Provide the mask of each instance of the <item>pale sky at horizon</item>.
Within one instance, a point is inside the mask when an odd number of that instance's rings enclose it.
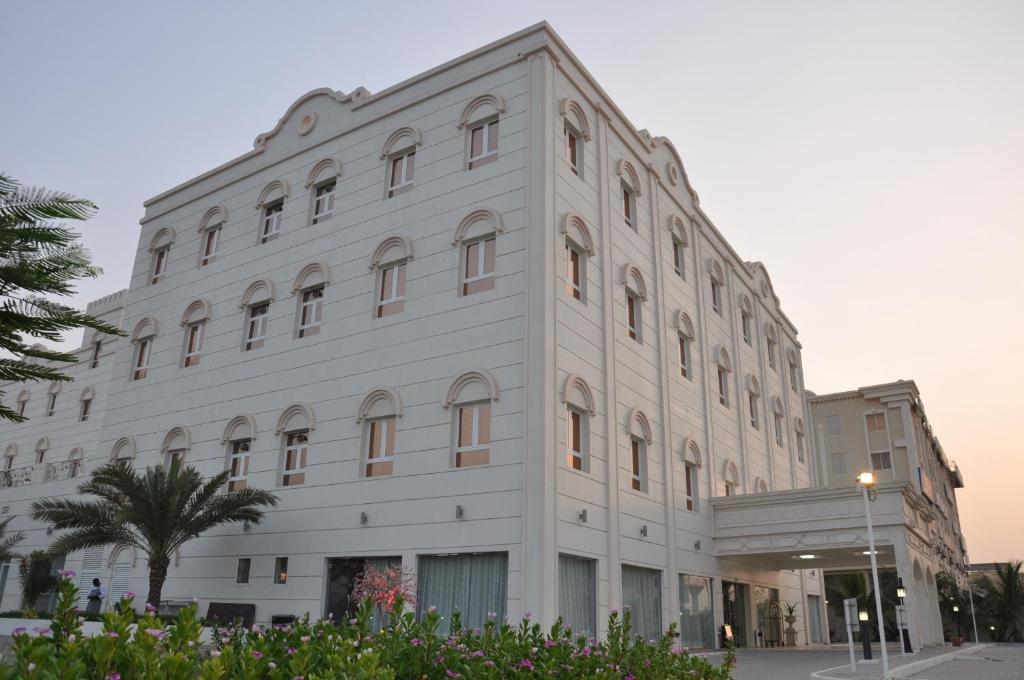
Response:
[[[1024,414],[1024,368],[1014,355],[1024,335],[1024,289],[1019,278],[1024,246],[1024,2],[891,0],[758,2],[546,3],[524,0],[494,8],[475,3],[227,2],[209,3],[65,2],[0,4],[0,92],[0,170],[24,182],[88,197],[100,206],[99,216],[79,227],[104,277],[81,284],[78,305],[128,286],[144,200],[251,149],[254,137],[271,129],[293,100],[315,87],[379,90],[546,18],[635,125],[672,140],[707,213],[742,257],[765,262],[784,310],[800,331],[807,388],[822,394],[904,378],[916,380],[932,424],[948,456],[959,463],[967,485],[957,495],[971,559],[976,563],[1024,558],[1024,458],[1015,421]]]

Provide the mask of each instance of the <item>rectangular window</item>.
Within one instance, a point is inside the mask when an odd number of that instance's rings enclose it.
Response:
[[[295,432],[286,434],[283,477],[282,486],[293,486],[303,484],[305,479],[305,470],[307,466],[308,448],[308,432]]]
[[[497,160],[498,142],[498,121],[494,120],[474,126],[470,132],[470,145],[468,163],[468,168],[473,169]]]
[[[482,628],[493,614],[497,621],[504,621],[507,601],[508,553],[487,553],[446,555],[419,555],[417,561],[416,615],[419,620],[432,608],[446,621],[450,621],[455,611],[460,613],[463,626],[467,629]]]
[[[596,616],[597,612],[596,567],[596,560],[577,557],[560,553],[558,560],[559,578],[559,614],[564,625],[572,630],[573,637],[582,636],[589,639],[597,635]]]
[[[249,471],[251,439],[244,439],[231,442],[231,447],[229,461],[229,475],[227,487],[228,491],[239,491],[247,488],[247,476]]]
[[[637,229],[635,211],[635,198],[634,193],[627,185],[622,184],[622,207],[625,223],[630,227],[635,230]]]
[[[804,448],[804,434],[800,432],[796,432],[796,439],[798,458],[799,462],[803,463],[805,459]]]
[[[891,455],[889,451],[885,451],[883,452],[874,452],[870,454],[872,470],[876,471],[891,470],[892,466]]]
[[[759,429],[758,404],[758,395],[751,393],[749,395],[749,410],[751,426],[755,429]]]
[[[262,220],[261,243],[266,243],[279,235],[283,213],[283,200],[279,200],[265,206],[263,213]]]
[[[826,433],[830,436],[841,436],[843,432],[843,424],[841,415],[830,415],[826,417]]]
[[[137,342],[136,350],[135,363],[132,374],[133,380],[140,380],[146,377],[148,370],[149,358],[152,339],[144,339]]]
[[[580,137],[575,131],[566,126],[564,129],[566,144],[566,157],[574,174],[580,177],[582,168],[582,145]]]
[[[411,189],[414,180],[415,166],[415,151],[410,151],[408,153],[392,156],[390,162],[388,198],[393,197]]]
[[[240,558],[237,563],[236,578],[236,584],[245,584],[249,583],[251,563],[251,558]]]
[[[466,244],[465,249],[463,295],[467,295],[493,289],[495,276],[496,241],[495,237],[489,237]]]
[[[698,484],[697,470],[696,466],[688,462],[684,468],[685,474],[686,511],[697,512],[698,508]]]
[[[769,366],[772,370],[776,370],[777,363],[776,361],[777,343],[773,339],[769,338],[767,340],[767,348],[768,362]]]
[[[640,439],[636,437],[631,437],[631,488],[638,491],[646,492],[647,488],[647,473],[646,444]]]
[[[387,417],[369,421],[367,425],[367,438],[366,461],[364,471],[366,477],[388,476],[393,473],[393,459],[395,447],[395,417]]]
[[[402,312],[404,308],[404,299],[406,284],[406,263],[402,262],[386,266],[381,269],[379,288],[379,299],[377,307],[377,318]]]
[[[286,584],[288,579],[288,557],[277,557],[275,561],[274,582],[276,584]]]
[[[799,369],[798,364],[794,362],[795,363],[790,363],[790,379],[791,389],[795,392],[799,393]]]
[[[312,224],[316,224],[325,220],[332,216],[335,198],[335,193],[336,181],[332,181],[318,186],[315,193],[313,209]]]
[[[630,338],[642,343],[642,317],[640,301],[639,297],[627,290],[626,295],[627,321],[628,333]]]
[[[774,414],[775,436],[776,443],[779,447],[784,446],[784,420],[782,414],[776,413]]]
[[[884,413],[875,413],[871,414],[866,414],[865,419],[866,417],[867,432],[882,432],[886,431],[886,419]]]
[[[200,266],[206,266],[215,260],[218,253],[221,230],[220,225],[206,230],[203,237],[202,254]]]
[[[45,461],[46,453],[46,449],[39,449],[36,453],[36,463],[41,464]]]
[[[566,250],[566,263],[567,267],[566,276],[566,290],[569,295],[577,300],[584,301],[584,259],[582,253],[573,245],[567,241],[565,246]]]
[[[151,281],[152,284],[157,284],[166,273],[167,263],[169,252],[169,247],[164,247],[157,250],[153,256],[153,267]]]
[[[679,613],[680,619],[678,643],[685,648],[694,649],[713,649],[715,645],[711,578],[680,574],[679,579]]]
[[[324,287],[320,286],[303,291],[299,312],[298,337],[301,338],[318,333],[322,322]]]
[[[727,373],[723,368],[719,367],[717,371],[718,389],[720,404],[728,408],[729,404],[729,396],[728,377]]]
[[[847,465],[846,453],[832,453],[830,457],[831,470],[833,474],[846,474],[848,470]]]
[[[712,310],[721,316],[723,314],[722,293],[722,284],[712,278],[711,284],[712,304]]]
[[[491,402],[482,403],[459,406],[456,411],[457,425],[455,457],[455,467],[463,467],[478,465],[485,465],[489,463],[491,438]]]
[[[680,369],[682,377],[689,379],[691,378],[692,371],[691,366],[691,357],[690,342],[688,338],[681,336],[679,338],[679,351]]]
[[[17,403],[17,415],[20,417],[24,417],[27,405],[27,401],[22,400]]]
[[[98,341],[93,343],[93,350],[91,355],[90,364],[90,368],[97,368],[99,365],[100,357],[102,349],[102,342]]]
[[[191,324],[187,327],[185,352],[184,359],[184,366],[187,367],[198,365],[200,361],[203,343],[205,326],[205,322]]]
[[[79,419],[82,423],[89,419],[91,408],[91,399],[82,399],[80,407],[80,414]]]
[[[633,634],[639,636],[644,640],[659,640],[664,632],[661,624],[662,604],[661,571],[625,565],[623,565],[621,570],[622,586],[622,605],[629,608],[632,614]]]
[[[567,410],[567,449],[566,462],[569,468],[584,471],[589,471],[588,448],[589,450],[588,424],[586,416],[579,411],[571,408]]]
[[[49,394],[47,410],[47,416],[52,416],[55,414],[57,398],[57,394],[54,393]]]
[[[244,349],[247,351],[263,347],[268,331],[269,304],[263,303],[264,304],[251,305],[248,310],[248,317],[246,327],[246,335]]]
[[[750,346],[752,346],[752,322],[751,315],[745,312],[743,312],[741,316],[742,334],[744,342]]]
[[[672,245],[673,265],[675,273],[681,278],[685,278],[685,263],[684,256],[685,252],[683,243],[677,238],[672,237]]]

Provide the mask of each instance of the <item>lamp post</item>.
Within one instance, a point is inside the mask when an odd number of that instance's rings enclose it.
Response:
[[[957,637],[962,639],[962,635],[960,621],[959,606],[955,603],[952,608],[957,624]]]
[[[911,650],[909,642],[909,635],[906,629],[906,608],[905,604],[906,590],[902,582],[902,578],[898,578],[897,595],[899,602],[897,608],[897,624],[900,636],[901,652],[901,656],[905,656]]]
[[[866,660],[872,660],[872,655],[870,635],[869,613],[865,610],[858,610],[858,617],[863,650],[863,658]]]
[[[971,607],[971,612],[974,636],[974,644],[977,645],[979,641],[978,638],[977,624],[976,620],[974,604],[973,599],[973,586],[968,579],[968,589]]]
[[[873,490],[876,481],[872,472],[862,472],[857,479],[862,489],[866,518],[870,558],[877,618],[880,641],[882,669],[882,678],[888,678],[889,671],[880,588],[876,556],[875,544],[870,506],[869,489]]]

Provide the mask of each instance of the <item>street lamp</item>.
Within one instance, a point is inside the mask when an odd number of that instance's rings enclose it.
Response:
[[[870,505],[876,494],[874,487],[876,483],[873,473],[869,472],[863,472],[858,475],[857,479],[862,489],[868,536],[870,558],[880,642],[882,667],[882,677],[887,678],[889,673],[882,604],[876,556],[875,544]]]
[[[952,610],[954,613],[957,624],[957,634],[958,638],[962,638],[959,612],[960,608],[957,604],[953,604]]]

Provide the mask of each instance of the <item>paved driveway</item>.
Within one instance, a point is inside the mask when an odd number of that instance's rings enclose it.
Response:
[[[734,675],[734,680],[807,680],[812,672],[848,663],[849,655],[847,650],[821,650],[738,650],[737,655],[737,665]]]
[[[970,657],[952,660],[924,671],[910,677],[921,680],[1024,680],[1024,645],[1015,645],[998,645],[984,648]]]

